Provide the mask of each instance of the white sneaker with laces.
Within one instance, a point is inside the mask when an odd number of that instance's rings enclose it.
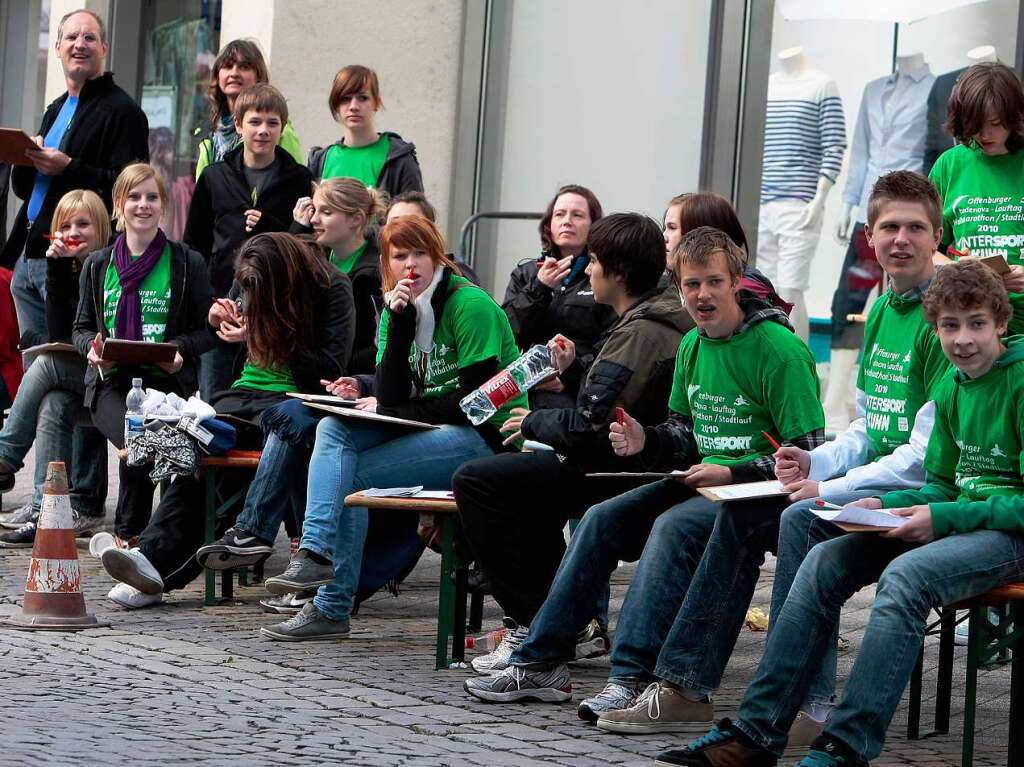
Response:
[[[154,595],[146,594],[125,583],[117,583],[110,591],[106,597],[112,601],[128,609],[139,609],[156,605],[162,603],[163,599],[163,594],[158,594]]]
[[[0,523],[0,527],[7,529],[16,530],[31,520],[37,512],[32,506],[31,501],[7,515]]]
[[[101,562],[105,570],[116,580],[129,585],[148,595],[160,595],[163,590],[163,581],[158,571],[138,548],[127,550],[114,547],[107,547],[100,555]]]
[[[474,658],[471,662],[472,669],[482,675],[489,675],[508,668],[510,657],[514,651],[520,647],[528,636],[529,628],[522,626],[516,626],[507,630],[501,641],[493,652]]]
[[[578,709],[578,717],[585,721],[596,723],[600,715],[606,712],[625,709],[631,707],[645,690],[646,686],[643,682],[637,681],[627,684],[609,681],[601,692],[582,701]]]

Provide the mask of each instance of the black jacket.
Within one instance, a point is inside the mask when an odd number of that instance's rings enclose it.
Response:
[[[287,363],[299,391],[309,393],[322,393],[321,379],[333,380],[347,374],[355,332],[356,320],[351,283],[348,277],[332,266],[330,270],[330,281],[328,286],[318,291],[314,298],[313,327],[313,345],[308,349],[293,356]],[[235,361],[235,379],[240,374],[246,359],[246,346],[239,343]],[[236,281],[228,294],[232,299],[237,298],[241,291]],[[217,343],[229,345],[217,338]]]
[[[613,308],[595,303],[589,279],[584,270],[580,270],[571,283],[553,290],[536,279],[542,258],[521,262],[512,272],[502,307],[509,319],[518,345],[523,350],[535,344],[546,344],[555,334],[560,333],[572,340],[576,347],[577,358],[586,369],[594,358],[598,341],[617,320]],[[568,393],[575,397],[576,391],[563,379]]]
[[[213,347],[215,338],[208,328],[207,317],[213,299],[205,263],[201,255],[176,242],[171,242],[171,294],[170,307],[163,341],[177,344],[184,361],[182,367],[173,377],[182,393],[191,394],[198,388],[197,362],[199,356]],[[90,255],[82,267],[78,312],[74,326],[73,343],[85,358],[98,331],[104,339],[109,336],[103,319],[103,292],[106,269],[112,257],[112,246]],[[88,368],[85,379],[86,389],[85,405],[92,406],[98,379],[95,369]],[[129,377],[130,371],[119,370],[117,375]]]
[[[276,170],[270,184],[261,192],[255,205],[252,201],[251,188],[245,178],[243,163],[243,148],[241,144],[225,155],[223,160],[206,168],[197,182],[182,239],[185,244],[202,254],[207,262],[214,295],[225,296],[233,282],[235,254],[247,238],[259,233],[288,231],[296,200],[311,193],[312,178],[308,170],[299,164],[283,149],[275,147]],[[260,210],[262,215],[252,232],[246,232],[244,212],[253,208]]]
[[[409,365],[409,353],[415,337],[416,307],[410,303],[399,313],[390,313],[387,345],[375,375],[374,387],[379,413],[436,424],[449,424],[466,425],[469,421],[459,406],[459,401],[499,372],[498,359],[493,357],[460,369],[458,389],[440,397],[414,397],[409,395],[417,380]],[[453,286],[451,279],[452,271],[446,267],[442,281],[430,300],[437,323],[440,323],[448,300],[455,290],[468,288]],[[502,437],[488,421],[474,428],[495,452],[509,450],[501,445]]]
[[[389,138],[390,148],[374,188],[387,193],[391,198],[406,191],[424,191],[423,182],[414,144],[404,141],[398,134],[386,131],[381,134]],[[313,146],[309,152],[307,165],[314,178],[319,180],[322,176],[326,152],[330,147]],[[343,140],[339,140],[330,146],[343,146]]]
[[[130,162],[145,162],[149,159],[147,118],[132,98],[113,82],[112,72],[85,82],[79,98],[79,104],[60,145],[59,149],[73,159],[61,175],[52,177],[43,205],[30,229],[27,220],[27,208],[36,176],[35,168],[31,166],[16,166],[12,172],[12,190],[24,202],[16,216],[11,234],[0,255],[0,265],[11,269],[23,250],[28,258],[44,258],[47,245],[44,235],[49,233],[54,211],[59,200],[66,192],[76,189],[89,189],[100,195],[109,211],[113,184],[119,172]],[[67,97],[66,92],[47,107],[38,133],[44,136],[51,127]]]
[[[621,406],[642,424],[658,424],[666,419],[678,346],[685,333],[693,326],[693,320],[682,306],[675,285],[648,293],[616,321],[600,344],[598,354],[583,374],[575,407],[534,410],[523,420],[522,429],[523,437],[548,444],[575,464],[590,470],[625,470],[639,467],[639,461],[627,461],[614,455],[608,440],[608,426],[614,417],[614,406]],[[581,364],[578,358],[562,377],[571,379]]]

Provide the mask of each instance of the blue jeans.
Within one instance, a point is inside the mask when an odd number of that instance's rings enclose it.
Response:
[[[335,583],[320,588],[314,600],[318,609],[331,619],[340,620],[350,616],[359,579],[369,514],[365,508],[349,508],[344,503],[345,497],[353,492],[373,487],[422,485],[427,489],[449,489],[452,476],[464,461],[493,454],[482,437],[470,426],[445,425],[439,429],[410,432],[407,428],[348,421],[334,416],[322,419],[317,427],[316,441],[309,467],[306,508],[301,547],[332,560],[335,568]]]
[[[609,624],[610,585],[606,584],[605,588],[597,603],[595,618],[603,630],[607,631]],[[568,525],[570,536],[574,535],[582,519],[573,518],[569,520]]]
[[[267,431],[260,460],[235,526],[264,540],[273,543],[285,514],[304,503],[305,476],[308,467],[311,450],[302,444],[287,441],[273,431]]]
[[[685,593],[686,585],[655,577],[643,578],[643,571],[660,572],[666,556],[683,558],[695,568],[711,530],[714,515],[709,502],[676,480],[664,480],[645,485],[589,508],[574,533],[543,605],[531,623],[528,639],[511,657],[513,664],[543,666],[573,660],[577,634],[593,616],[594,608],[619,560],[640,560],[620,615],[614,637],[612,676],[644,677],[641,658],[647,650],[651,659],[646,675],[653,674],[653,660],[675,613],[674,606],[667,617],[661,614],[664,601],[676,592]],[[671,537],[672,547],[660,545]],[[658,620],[664,625],[659,635]]]
[[[45,340],[48,336],[45,308],[47,260],[43,258],[26,259],[23,254],[16,263],[11,286],[11,291],[15,304],[20,333],[24,336],[28,332],[34,341],[41,339]]]
[[[781,756],[789,730],[834,635],[841,606],[858,590],[877,581],[876,596],[856,661],[825,733],[848,745],[865,763],[877,757],[882,749],[886,730],[911,674],[923,641],[926,620],[930,609],[968,599],[1004,583],[1024,580],[1024,534],[981,530],[947,537],[917,548],[873,534],[850,534],[813,546],[798,572],[782,611],[777,616],[759,668],[741,703],[736,726],[762,746]]]
[[[83,407],[85,362],[75,354],[39,354],[26,371],[9,415],[0,431],[0,461],[14,473],[24,467],[24,458],[35,442],[35,459],[33,507],[39,509],[48,461],[62,461],[68,464],[72,490],[72,505],[78,511],[88,514],[102,514],[107,482],[106,440],[88,424],[87,413]],[[91,432],[93,439],[76,455],[73,435],[76,420]]]
[[[780,615],[797,573],[808,553],[816,544],[847,534],[839,528],[811,512],[816,498],[795,502],[783,512],[780,527],[777,557],[770,612],[769,638],[773,632],[776,616]],[[831,705],[834,701],[838,635],[838,615],[834,635],[827,645],[820,662],[820,667],[809,687],[806,703],[818,705]],[[886,492],[883,488],[824,495],[824,500],[840,505]]]

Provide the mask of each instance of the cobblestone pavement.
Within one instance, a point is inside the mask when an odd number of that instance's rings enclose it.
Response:
[[[278,619],[261,612],[257,601],[266,593],[258,586],[238,589],[233,604],[202,608],[199,584],[170,596],[163,606],[131,613],[104,599],[113,581],[81,550],[89,609],[112,624],[110,628],[65,634],[0,630],[0,685],[4,716],[0,746],[0,765],[314,765],[652,765],[655,753],[680,741],[668,736],[621,737],[600,733],[576,719],[575,705],[527,704],[495,706],[469,699],[461,689],[467,670],[433,671],[433,639],[438,558],[426,555],[396,598],[381,594],[367,602],[354,620],[352,638],[340,642],[289,644],[264,641],[256,629]],[[911,742],[905,738],[906,697],[890,730],[887,751],[875,765],[958,766],[962,704],[963,654],[958,648],[951,734]],[[982,675],[980,686],[978,765],[1005,764],[1009,671],[1003,668]],[[765,634],[743,630],[716,702],[716,716],[731,715],[759,660]],[[0,550],[0,613],[19,610],[29,559],[28,550]],[[840,680],[845,680],[867,618],[871,592],[858,593],[843,615],[842,632],[851,647],[840,655]],[[574,665],[574,701],[602,687],[607,673],[606,658]],[[625,565],[613,576],[613,624],[633,568]],[[774,563],[769,557],[758,585],[755,604],[767,606]],[[932,686],[938,649],[930,639],[926,651],[926,693]],[[25,470],[15,491],[3,498],[6,510],[26,499]],[[287,545],[279,539],[277,555],[267,564],[268,574],[283,568]],[[497,625],[500,615],[491,601],[485,612],[485,627]],[[924,722],[930,721],[935,700],[924,703]]]

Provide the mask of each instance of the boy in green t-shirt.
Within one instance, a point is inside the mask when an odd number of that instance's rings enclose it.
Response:
[[[620,615],[612,649],[610,681],[603,693],[580,704],[580,717],[603,726],[599,714],[629,705],[662,669],[659,652],[682,604],[699,606],[700,636],[711,640],[678,683],[699,689],[714,689],[732,647],[709,629],[737,616],[740,629],[765,550],[774,549],[779,516],[788,502],[743,501],[716,504],[697,493],[695,488],[774,478],[773,439],[811,449],[822,442],[824,420],[813,358],[807,346],[795,335],[784,313],[740,288],[745,256],[726,234],[710,227],[697,227],[677,245],[674,276],[684,305],[697,326],[682,339],[676,359],[668,423],[645,427],[625,413],[608,428],[611,445],[618,456],[637,455],[648,468],[686,469],[685,476],[648,484],[589,508],[573,537],[558,580],[606,575],[619,559],[641,558]],[[466,691],[488,701],[509,701],[532,698],[553,702],[572,697],[564,638],[558,635],[569,596],[553,590],[532,623],[527,641],[511,655],[509,668],[484,680],[467,680]],[[712,707],[700,692],[692,701],[675,688],[658,698],[663,716],[711,725]],[[722,545],[719,530],[738,526],[751,532],[739,557]],[[633,731],[655,731],[652,723],[645,730],[638,720]]]
[[[862,507],[887,509],[907,521],[885,534],[849,534],[815,546],[802,564],[788,598],[776,619],[760,667],[742,702],[736,721],[726,720],[686,748],[661,754],[659,765],[717,765],[725,757],[735,766],[775,764],[786,743],[786,733],[833,636],[841,604],[858,590],[878,581],[875,600],[856,660],[834,714],[800,766],[805,767],[864,767],[881,752],[888,726],[918,657],[930,609],[956,603],[1007,583],[1024,580],[1024,506],[1019,502],[1024,484],[1021,465],[1024,423],[1019,416],[1024,400],[1024,338],[1003,338],[1012,311],[1001,280],[979,262],[963,261],[940,269],[925,298],[925,313],[954,369],[945,375],[935,393],[935,423],[924,462],[928,482],[919,490],[902,490],[856,502]]]

